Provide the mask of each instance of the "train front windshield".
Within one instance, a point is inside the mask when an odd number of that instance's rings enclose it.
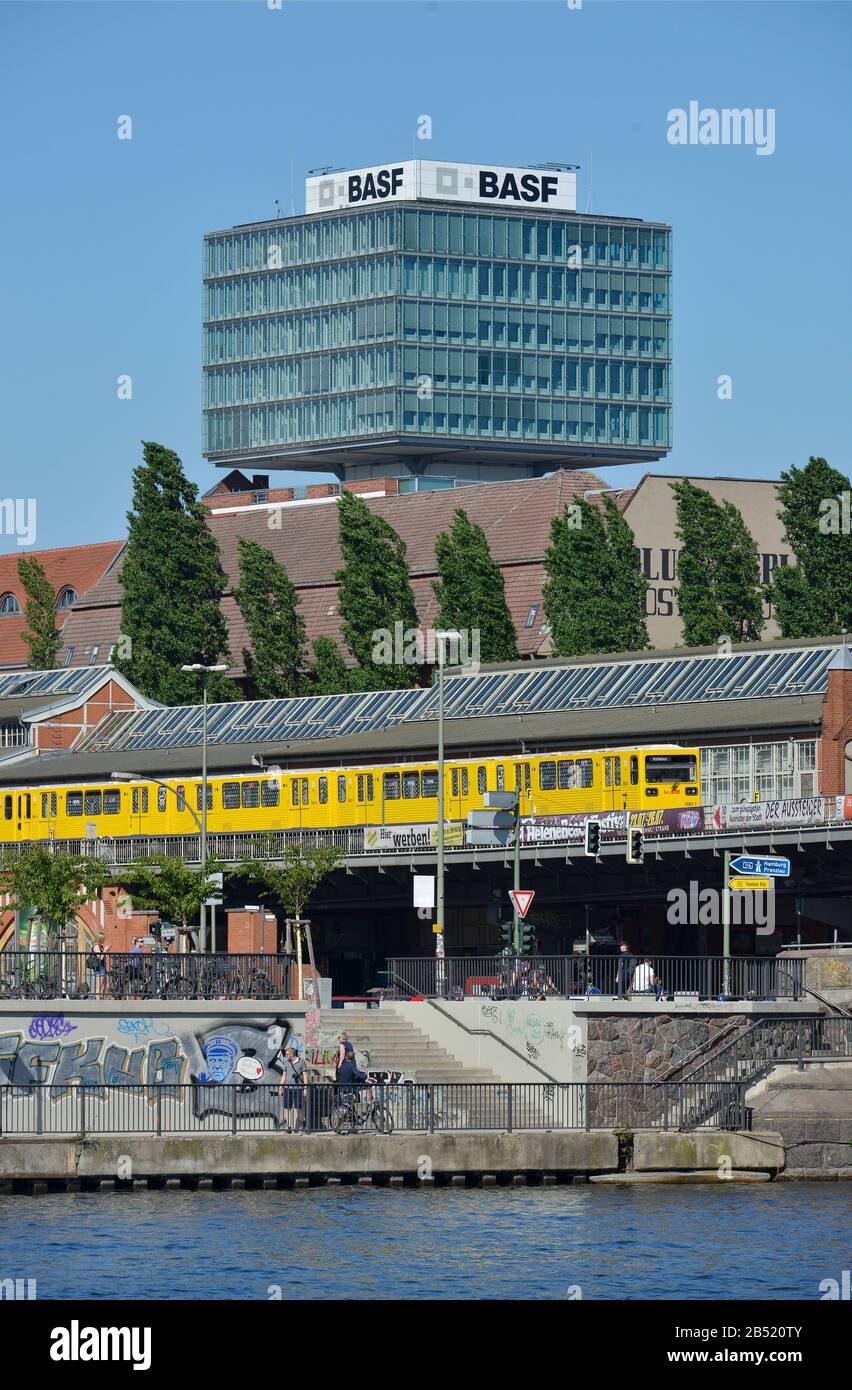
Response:
[[[669,753],[671,754],[647,755],[645,762],[646,781],[650,783],[691,783],[696,781],[697,767],[697,760],[694,754],[684,753]]]

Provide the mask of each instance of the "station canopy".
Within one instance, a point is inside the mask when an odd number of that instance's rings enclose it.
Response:
[[[693,655],[550,664],[531,669],[514,667],[448,675],[445,684],[445,717],[449,720],[567,712],[575,710],[633,708],[820,695],[826,691],[828,669],[837,651],[837,643],[821,646],[740,651],[727,655]],[[212,746],[319,740],[377,732],[436,718],[438,695],[435,688],[369,692],[211,705],[208,714],[208,744]],[[193,746],[202,741],[202,708],[195,705],[107,715],[78,747],[78,752],[125,752]]]

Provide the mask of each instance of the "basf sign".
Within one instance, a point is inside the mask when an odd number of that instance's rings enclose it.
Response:
[[[431,161],[404,161],[399,163],[309,177],[306,181],[306,210],[307,214],[349,207],[375,206],[386,202],[430,199],[520,209],[539,208],[573,212],[576,207],[576,177],[574,172],[466,164],[448,164]]]

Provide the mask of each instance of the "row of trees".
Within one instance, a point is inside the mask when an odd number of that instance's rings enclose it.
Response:
[[[768,586],[760,582],[757,545],[737,507],[686,480],[673,481],[679,543],[678,600],[686,645],[755,640],[764,627],[764,600],[772,602],[782,637],[827,636],[852,625],[852,537],[848,523],[849,479],[814,456],[805,466],[782,473],[778,491],[785,536],[797,563],[776,569]],[[329,635],[315,639],[309,652],[298,593],[285,568],[264,545],[238,538],[239,580],[234,594],[250,640],[242,652],[250,697],[266,698],[412,686],[422,681],[425,672],[395,648],[391,661],[376,662],[375,632],[417,629],[418,619],[404,541],[384,518],[372,512],[360,497],[344,491],[338,505],[341,568],[334,574],[345,653]],[[180,670],[185,662],[212,664],[229,657],[227,624],[221,604],[227,581],[207,512],[175,453],[156,443],[145,443],[143,463],[135,470],[127,549],[120,576],[124,589],[122,636],[114,662],[142,692],[166,704],[193,703],[198,697],[196,678]],[[555,656],[646,649],[649,643],[645,611],[646,584],[630,526],[610,495],[593,502],[580,497],[551,521],[551,538],[544,559],[543,603]],[[436,539],[438,628],[478,632],[482,663],[517,659],[517,640],[501,573],[482,530],[458,507],[450,527]],[[35,669],[51,668],[62,640],[55,626],[55,595],[36,559],[23,559],[18,563],[26,589],[30,665]],[[209,689],[212,700],[242,699],[240,688],[222,676],[212,676]],[[826,504],[837,509],[839,525],[826,525]]]
[[[190,867],[180,858],[153,855],[121,870],[121,882],[138,910],[156,912],[163,922],[185,929],[198,921],[203,901],[223,896],[213,875],[222,871],[229,877],[254,883],[259,898],[280,906],[289,917],[301,916],[314,889],[337,865],[341,856],[335,847],[289,845],[273,860],[273,846],[262,839],[258,846],[261,857],[248,859],[229,869],[213,859],[208,859],[204,874]],[[100,860],[87,856],[53,852],[47,846],[34,844],[20,854],[0,859],[0,889],[42,917],[53,940],[70,924],[74,923],[79,909],[105,887],[115,883],[117,871]]]

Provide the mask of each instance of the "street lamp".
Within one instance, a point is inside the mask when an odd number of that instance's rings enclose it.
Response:
[[[436,919],[435,927],[436,937],[436,985],[439,993],[443,993],[442,986],[444,978],[443,962],[444,956],[444,727],[444,683],[445,643],[454,641],[459,643],[461,635],[456,631],[449,630],[436,632],[438,664],[438,797]]]
[[[207,842],[207,788],[208,784],[207,771],[207,746],[208,682],[209,674],[225,672],[228,668],[226,664],[207,665],[202,663],[182,664],[181,671],[188,673],[201,673],[203,688],[202,757],[202,794],[201,801],[200,848],[202,873],[206,876]],[[199,947],[202,952],[206,950],[206,900],[203,900],[200,909]]]

